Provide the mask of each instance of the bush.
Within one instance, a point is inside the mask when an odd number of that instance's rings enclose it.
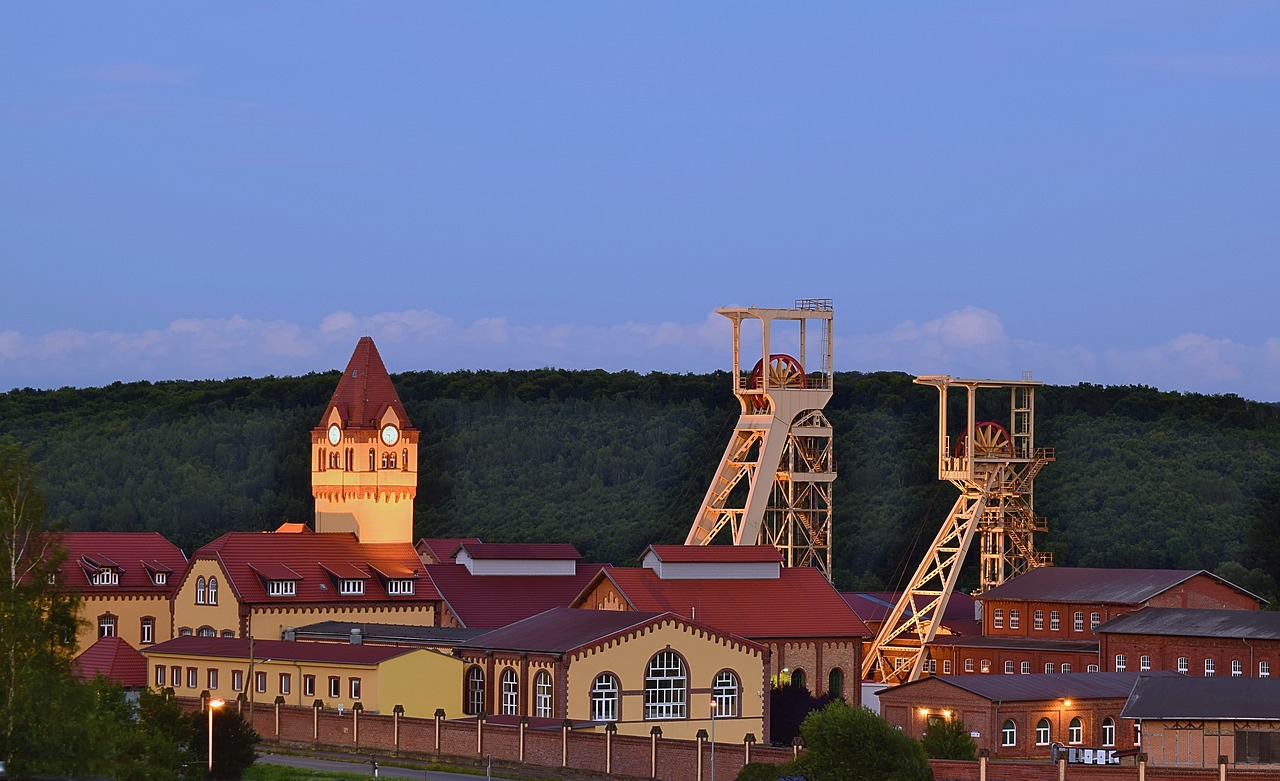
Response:
[[[877,714],[864,707],[853,708],[837,700],[821,710],[811,713],[800,727],[806,750],[797,764],[799,772],[811,781],[932,781],[933,773],[921,744],[895,728]]]
[[[752,762],[745,765],[736,777],[736,781],[777,781],[782,777],[796,775],[797,770],[795,761],[789,761],[780,765],[760,762]]]
[[[973,760],[976,756],[976,745],[969,734],[969,730],[962,720],[940,720],[929,725],[926,730],[921,742],[927,756],[934,759]]]

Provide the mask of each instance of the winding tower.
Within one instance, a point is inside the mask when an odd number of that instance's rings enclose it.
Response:
[[[802,299],[790,309],[723,308],[716,311],[732,321],[734,390],[742,412],[684,544],[708,546],[727,533],[734,545],[772,545],[780,551],[785,566],[814,566],[831,579],[832,483],[835,477],[832,428],[822,411],[832,394],[832,303],[830,299]],[[759,354],[743,353],[743,326],[759,326]],[[809,363],[811,324],[817,327],[816,363]],[[783,341],[794,353],[774,352],[774,346]],[[791,327],[788,334],[774,333],[777,326]]]
[[[1052,449],[1034,447],[1034,393],[1042,384],[1026,378],[1020,381],[964,380],[942,375],[918,376],[914,382],[939,389],[938,479],[949,481],[961,492],[920,565],[864,655],[862,677],[895,684],[918,679],[926,662],[927,644],[933,640],[974,535],[979,538],[980,584],[975,596],[1033,568],[1052,565],[1051,556],[1035,549],[1034,534],[1048,531],[1045,522],[1033,510],[1034,479],[1055,454]],[[1003,392],[1008,398],[1007,425],[993,420],[978,420],[978,390]],[[954,438],[949,434],[948,415],[950,393],[953,389],[965,393],[965,420]]]

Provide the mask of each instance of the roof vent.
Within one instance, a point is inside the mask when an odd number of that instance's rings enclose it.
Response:
[[[354,645],[358,645],[362,644],[362,630],[359,628],[352,628],[350,631],[350,644]]]
[[[289,626],[283,630],[282,636],[284,641],[296,641],[296,628]]]

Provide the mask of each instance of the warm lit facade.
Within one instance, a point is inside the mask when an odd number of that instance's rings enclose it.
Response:
[[[1100,648],[1099,655],[1103,670],[1173,670],[1193,676],[1210,677],[1244,677],[1263,678],[1280,677],[1280,613],[1268,611],[1215,610],[1161,608],[1150,608],[1122,616],[1099,626],[1097,630]]]
[[[693,739],[701,729],[711,733],[712,702],[716,702],[716,741],[740,743],[748,734],[767,742],[767,648],[666,612],[662,614],[556,608],[457,645],[455,652],[466,664],[462,694],[465,714],[490,713],[495,720],[529,717],[558,724],[567,719],[581,727],[615,725],[619,733],[649,737],[654,726],[661,727],[663,738]]]
[[[365,645],[276,641],[186,636],[145,649],[150,685],[156,688],[172,688],[179,697],[198,697],[204,692],[225,699],[243,698],[267,706],[282,698],[287,705],[312,706],[318,700],[325,708],[351,710],[358,702],[366,712],[391,714],[398,704],[408,717],[431,718],[441,707],[449,716],[460,715],[458,694],[462,686],[462,661],[432,649]]]
[[[187,559],[178,548],[156,533],[96,532],[65,532],[58,535],[58,541],[68,555],[54,578],[56,587],[77,592],[81,597],[79,616],[82,622],[77,635],[77,649],[82,652],[104,637],[120,637],[136,649],[174,637],[170,608],[170,596],[174,589],[174,581],[187,567]]]

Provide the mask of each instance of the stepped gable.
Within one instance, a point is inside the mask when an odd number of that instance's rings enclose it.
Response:
[[[147,662],[141,654],[120,637],[113,636],[101,638],[74,659],[72,669],[73,675],[82,682],[92,681],[96,676],[101,675],[113,682],[127,688],[144,687],[148,685]]]
[[[423,576],[423,567],[412,545],[407,542],[363,543],[352,533],[290,533],[234,532],[226,534],[196,551],[192,559],[213,559],[219,562],[238,600],[242,603],[278,603],[282,604],[317,603],[419,602],[439,600],[439,596],[429,579]],[[296,580],[296,594],[288,597],[269,596],[266,584],[267,580]],[[366,591],[361,595],[338,595],[336,579],[364,578]],[[413,579],[415,583],[413,595],[388,595],[385,581],[390,579]]]
[[[982,594],[983,601],[1006,600],[1044,601],[1104,604],[1142,604],[1197,576],[1202,575],[1261,602],[1260,598],[1205,570],[1123,569],[1064,567],[1041,567],[1030,570]]]
[[[344,429],[377,429],[382,415],[389,406],[394,409],[402,430],[414,430],[377,349],[371,337],[365,336],[360,338],[348,364],[329,403],[326,407],[316,430],[321,431],[328,423],[330,410],[337,408]]]
[[[574,562],[572,574],[556,575],[474,575],[464,564],[446,563],[425,566],[426,573],[450,613],[466,628],[497,629],[555,607],[567,607],[607,565]]]
[[[76,587],[88,593],[170,594],[187,567],[188,561],[182,551],[158,533],[152,532],[62,532],[57,534],[57,541],[68,553],[57,575],[58,586]],[[114,573],[116,583],[94,584],[95,576]]]
[[[835,638],[868,637],[872,634],[818,569],[807,567],[781,568],[778,578],[728,579],[661,579],[652,569],[609,567],[596,576],[572,606],[589,608],[589,594],[610,582],[632,610],[644,612],[671,612],[686,619],[713,627],[720,631],[755,640],[766,638]]]

